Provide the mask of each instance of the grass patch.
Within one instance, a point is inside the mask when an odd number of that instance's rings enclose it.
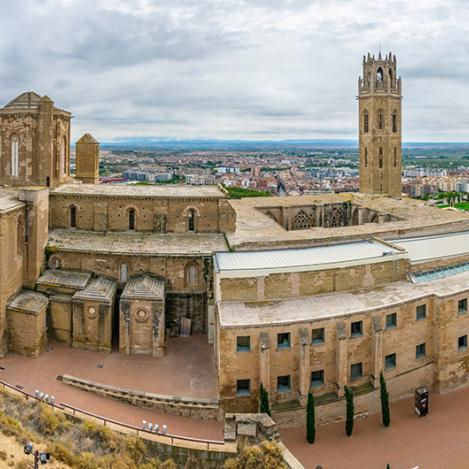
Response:
[[[233,199],[240,199],[246,197],[269,197],[273,195],[267,191],[263,191],[252,189],[247,189],[239,187],[228,187],[224,186],[229,195]]]

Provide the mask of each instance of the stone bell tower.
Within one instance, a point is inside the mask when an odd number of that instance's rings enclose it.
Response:
[[[377,59],[369,54],[363,57],[363,77],[359,77],[358,86],[359,114],[359,150],[360,192],[367,193],[387,194],[392,197],[399,197],[401,193],[401,162],[402,158],[401,137],[401,99],[401,78],[397,77],[396,58],[390,53],[382,59],[381,52]]]

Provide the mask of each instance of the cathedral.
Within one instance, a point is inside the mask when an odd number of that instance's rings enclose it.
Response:
[[[281,424],[304,420],[305,397],[310,389],[316,395],[318,421],[335,420],[345,384],[360,392],[360,406],[372,411],[372,396],[379,387],[379,373],[385,373],[392,400],[410,394],[418,385],[444,391],[468,384],[469,214],[435,209],[401,195],[401,84],[395,55],[363,57],[363,75],[358,82],[360,192],[303,196],[230,199],[223,187],[176,185],[116,185],[99,183],[99,142],[88,132],[76,142],[76,172],[70,174],[70,112],[58,108],[49,97],[26,91],[0,109],[0,356],[13,353],[36,357],[43,353],[48,341],[59,341],[73,348],[128,355],[145,354],[159,361],[167,352],[170,337],[203,334],[212,348],[217,376],[219,407],[224,411],[257,412],[260,384],[268,391],[276,420]]]

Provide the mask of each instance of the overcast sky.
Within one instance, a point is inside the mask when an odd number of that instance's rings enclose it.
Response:
[[[58,106],[73,112],[73,139],[88,131],[102,141],[127,136],[234,138],[252,139],[319,138],[357,138],[357,79],[361,73],[362,55],[368,52],[391,51],[397,55],[398,71],[403,80],[404,139],[408,141],[469,141],[469,0],[386,0],[22,0],[0,0],[0,101],[2,106],[21,92],[31,90],[50,96]]]

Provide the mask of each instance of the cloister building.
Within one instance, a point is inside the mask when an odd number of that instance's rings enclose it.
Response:
[[[340,401],[345,384],[364,396],[379,387],[379,372],[384,371],[393,400],[408,394],[422,384],[442,392],[468,384],[469,213],[436,209],[401,195],[401,80],[397,77],[396,59],[392,56],[363,57],[364,76],[359,81],[359,125],[360,193],[231,200],[222,187],[177,185],[116,185],[99,183],[99,143],[87,133],[76,144],[76,175],[70,173],[70,113],[56,107],[50,98],[27,91],[0,109],[0,354],[11,352],[33,356],[41,355],[49,339],[67,343],[71,347],[110,353],[151,355],[155,361],[164,356],[169,336],[203,334],[213,349],[220,407],[226,411],[257,411],[260,383],[268,390],[275,415],[285,422],[304,409],[306,393],[312,388],[319,406]],[[333,418],[333,410],[318,413],[323,421]]]

